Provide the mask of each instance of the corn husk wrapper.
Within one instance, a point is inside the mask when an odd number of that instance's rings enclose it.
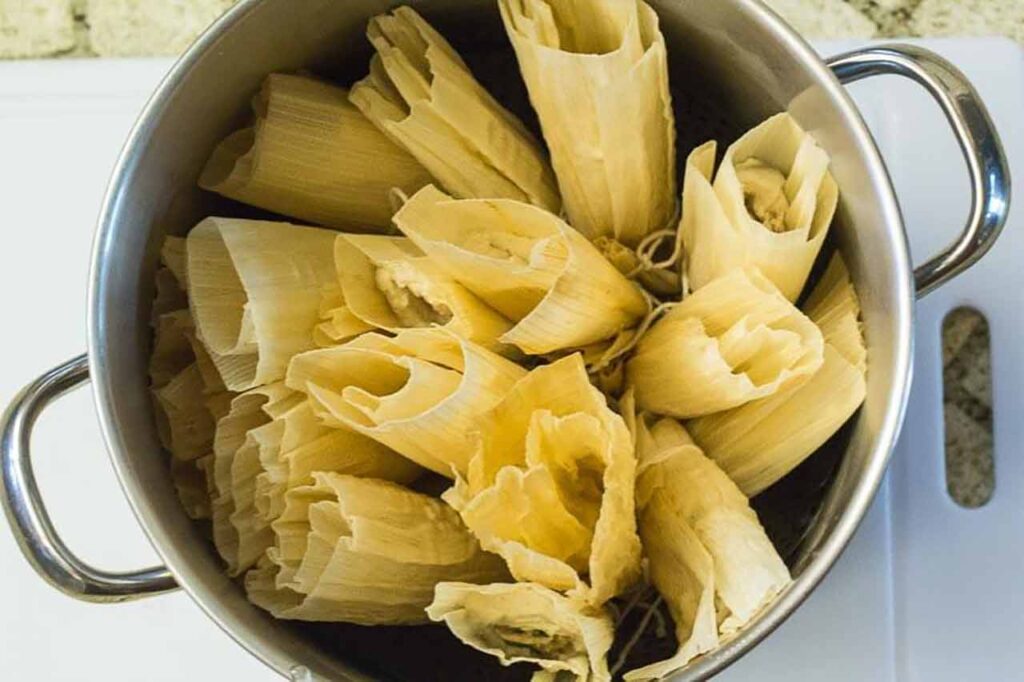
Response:
[[[196,460],[210,453],[216,420],[209,401],[220,402],[225,394],[215,373],[209,378],[202,362],[206,359],[201,346],[195,339],[190,314],[186,309],[162,314],[157,320],[152,353],[150,357],[149,373],[158,433],[161,443],[171,454],[171,477],[186,510],[194,518],[209,518],[209,501],[197,483],[201,476]]]
[[[233,391],[242,391],[283,379],[290,357],[314,347],[313,332],[320,320],[320,311],[340,306],[343,302],[333,259],[333,246],[337,234],[331,231],[279,223],[210,217],[198,224],[188,235],[188,266],[189,294],[198,336],[206,346],[227,387]]]
[[[825,272],[804,304],[805,313],[821,328],[825,342],[831,345],[851,364],[866,373],[867,363],[867,354],[860,317],[860,304],[847,268],[840,254],[835,252]]]
[[[444,329],[403,330],[394,338],[368,333],[345,345],[296,356],[288,372],[288,385],[307,393],[315,410],[326,425],[350,429],[381,442],[421,466],[447,477],[466,472],[475,447],[474,435],[484,415],[499,402],[526,372],[517,365]]]
[[[164,385],[187,365],[190,352],[186,329],[192,325],[188,311],[187,284],[184,262],[185,239],[176,237],[166,237],[160,251],[160,263],[155,276],[155,296],[150,318],[150,325],[154,330],[154,346],[150,358],[149,371],[152,387],[158,388]]]
[[[214,396],[232,396],[233,392],[228,391],[217,365],[203,343],[199,339],[190,312],[188,318],[182,321],[182,331],[186,336],[194,356],[196,365],[199,370],[207,395]]]
[[[160,308],[160,287],[177,292],[176,300],[187,305],[187,299],[170,267],[164,267],[157,275],[158,299],[154,306],[154,343],[149,365],[149,374],[159,437],[164,448],[170,452],[170,477],[186,514],[196,520],[211,518],[212,514],[206,471],[212,460],[212,447],[215,419],[209,403],[211,388],[198,361],[191,317],[188,310],[173,310],[157,315]]]
[[[666,602],[675,622],[679,649],[673,657],[627,673],[626,680],[658,680],[685,666],[690,660],[719,646],[721,638],[729,637],[749,622],[791,582],[790,574],[761,525],[748,500],[727,475],[696,446],[680,423],[667,417],[651,425],[642,415],[628,419],[637,441],[638,470],[637,491],[640,533],[652,581]],[[632,398],[627,395],[622,406],[627,415],[633,412]]]
[[[255,479],[260,471],[259,452],[250,435],[255,430],[269,423],[302,400],[303,396],[279,382],[251,390],[234,398],[227,414],[218,421],[213,446],[213,481],[214,495],[212,509],[214,544],[227,565],[229,574],[235,577],[252,566],[273,542],[273,536],[268,525],[252,523],[255,490]]]
[[[642,283],[645,288],[651,292],[663,297],[679,296],[682,290],[680,274],[666,269],[646,269],[642,267],[642,263],[635,250],[608,236],[602,236],[593,240],[593,244],[604,257],[621,273],[628,278],[633,278]]]
[[[155,329],[159,329],[161,316],[188,308],[185,242],[183,238],[170,236],[165,238],[160,251],[160,263],[155,276],[155,294],[149,324]]]
[[[402,484],[410,483],[423,473],[423,469],[380,443],[353,431],[328,427],[321,424],[308,400],[303,400],[267,424],[250,431],[247,436],[257,448],[260,468],[255,480],[255,495],[252,512],[258,518],[252,522],[268,524],[277,519],[283,511],[286,491],[300,486],[313,484],[313,472],[321,471],[387,480]]]
[[[315,484],[289,491],[284,513],[273,525],[277,542],[260,566],[246,576],[246,587],[250,600],[279,618],[318,621],[343,621],[367,625],[390,624],[415,624],[429,622],[424,609],[431,603],[436,584],[447,581],[492,582],[508,576],[499,558],[482,551],[454,512],[440,501],[388,482],[330,473],[315,473]]]
[[[152,389],[159,389],[166,385],[183,370],[196,361],[196,357],[189,339],[188,331],[192,326],[191,316],[187,309],[163,313],[155,319],[153,348],[149,359],[149,375]]]
[[[160,267],[157,271],[155,277],[155,292],[150,319],[150,326],[157,327],[161,316],[179,310],[188,308],[188,297],[178,284],[176,278],[168,267]]]
[[[639,342],[634,356],[628,363],[628,378],[641,408],[655,413],[683,418],[697,417],[730,409],[807,381],[822,364],[824,342],[817,326],[782,296],[772,283],[755,271],[747,273],[736,270],[711,282],[683,301],[659,320]]]
[[[585,607],[552,590],[534,583],[476,585],[463,583],[442,583],[437,586],[433,603],[426,609],[431,620],[445,623],[456,637],[469,646],[496,657],[503,666],[526,663],[538,666],[551,677],[534,676],[534,680],[550,679],[598,682],[610,680],[606,657],[614,639],[613,622],[604,610]]]
[[[866,351],[858,317],[860,305],[841,259],[833,262],[809,300],[808,312],[814,322],[820,326],[825,342],[822,367],[805,383],[727,412],[701,418],[689,423],[690,432],[701,447],[737,484],[746,495],[754,496],[786,475],[824,444],[858,409],[866,397]]]
[[[153,392],[156,405],[158,434],[162,445],[179,461],[192,461],[211,452],[215,427],[215,421],[207,403],[210,398],[206,393],[206,388],[197,365],[192,362],[166,384]]]
[[[357,317],[347,304],[343,304],[333,308],[321,310],[320,317],[321,321],[314,330],[313,335],[314,344],[319,348],[326,348],[341,344],[369,331],[374,331],[376,327]]]
[[[440,326],[474,342],[499,352],[512,352],[498,340],[512,327],[512,323],[469,291],[433,262],[409,239],[402,237],[346,235],[338,238],[335,247],[335,259],[346,304],[351,315],[367,325],[393,332],[408,328],[423,328]],[[353,330],[346,321],[334,327]]]
[[[797,388],[780,392],[771,397],[750,403],[734,410],[701,418],[690,423],[691,433],[707,454],[719,464],[747,495],[754,496],[782,478],[824,444],[857,410],[866,396],[865,374],[829,344],[825,345],[823,366],[808,382]]]
[[[374,440],[351,431],[331,429],[331,434],[300,446],[294,450],[281,453],[281,424],[297,409],[312,413],[306,400],[267,423],[249,431],[243,444],[236,454],[231,473],[234,508],[230,516],[230,522],[240,540],[239,547],[240,565],[247,567],[252,565],[254,551],[269,547],[270,525],[283,511],[286,492],[294,487],[311,484],[313,472],[328,472],[373,477],[405,483],[416,479],[424,470]],[[272,471],[284,473],[280,480],[270,479],[271,485],[261,487],[261,478]],[[276,454],[277,459],[268,472],[266,462]]]
[[[418,159],[447,191],[462,198],[499,197],[525,201],[557,212],[561,204],[553,174],[541,146],[514,115],[504,108],[477,82],[461,58],[445,39],[410,7],[401,7],[371,19],[366,33],[377,54],[372,58],[369,75],[353,87],[349,99],[387,135]]]
[[[712,557],[691,526],[677,517],[675,508],[665,495],[658,495],[653,498],[639,521],[646,555],[649,562],[649,577],[666,603],[675,624],[675,633],[679,646],[675,654],[669,658],[626,672],[624,678],[630,682],[637,680],[660,680],[683,667],[695,657],[719,647],[720,637],[716,623],[715,582],[715,566]]]
[[[183,291],[188,290],[187,267],[187,242],[185,237],[167,236],[161,246],[160,255],[160,261],[172,274],[179,288]]]
[[[634,515],[635,464],[630,436],[623,419],[609,409],[603,395],[590,384],[581,358],[578,354],[536,369],[519,382],[483,423],[481,444],[465,475],[442,497],[457,510],[485,548],[503,556],[516,580],[535,582],[596,606],[618,594],[635,581],[639,572],[639,548]]]
[[[380,231],[388,229],[392,212],[389,193],[395,188],[410,194],[431,181],[428,172],[410,155],[390,140],[348,101],[348,91],[309,77],[271,73],[254,102],[255,124],[230,135],[217,147],[199,179],[200,186],[233,199],[294,218],[335,228]]]
[[[675,132],[668,77],[666,48],[654,10],[640,0],[599,0],[583,3],[560,0],[499,0],[499,8],[547,142],[570,223],[590,239],[608,235],[632,247],[653,230],[665,228],[676,211]]]
[[[217,421],[226,411],[231,398],[202,343],[197,339],[191,314],[188,309],[186,240],[178,237],[167,237],[161,247],[160,256],[161,266],[156,275],[157,294],[151,317],[154,333],[153,350],[150,356],[149,375],[159,437],[163,446],[170,452],[170,477],[184,509],[189,517],[195,519],[212,519],[212,497],[210,485],[212,476],[214,434]]]
[[[198,339],[191,314],[188,309],[182,309],[160,315],[156,320],[153,350],[150,357],[149,372],[152,388],[160,389],[189,364],[196,363],[206,394],[211,395],[225,392],[226,388],[217,368],[202,342]]]
[[[787,114],[778,114],[750,131],[728,149],[716,175],[714,171],[716,143],[710,142],[694,150],[688,159],[684,183],[682,220],[679,227],[686,252],[686,273],[691,287],[695,290],[733,269],[757,267],[793,302],[799,297],[826,236],[838,205],[838,188],[828,169],[830,161],[826,152]]]
[[[584,346],[605,339],[638,322],[648,309],[640,289],[626,279],[587,240],[557,216],[524,203],[499,199],[455,200],[430,186],[417,193],[395,216],[395,224],[439,266],[460,283],[517,324],[500,339],[531,355]]]
[[[187,310],[161,316],[161,323],[157,330],[156,353],[151,359],[152,394],[158,435],[162,445],[170,454],[170,472],[171,480],[186,512],[192,519],[208,519],[212,514],[205,472],[211,462],[216,420],[225,401],[230,399],[230,394],[222,392],[211,393],[192,352],[192,347],[177,323],[182,322],[188,323]],[[161,378],[168,368],[184,363],[188,363],[167,379]],[[177,344],[177,352],[173,353],[173,362],[167,354]]]
[[[187,515],[194,520],[208,520],[212,518],[212,502],[208,484],[208,477],[207,470],[212,465],[213,455],[209,454],[201,458],[190,461],[183,461],[176,458],[171,458],[170,465],[171,478],[180,501]]]

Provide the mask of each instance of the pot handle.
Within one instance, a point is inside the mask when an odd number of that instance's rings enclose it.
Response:
[[[127,573],[111,573],[94,568],[77,558],[65,545],[54,528],[41,498],[31,465],[30,446],[31,434],[37,418],[49,404],[89,380],[88,356],[82,355],[44,374],[24,388],[14,399],[0,422],[0,468],[3,472],[0,498],[15,537],[24,555],[40,576],[54,587],[68,595],[82,601],[104,603],[128,601],[177,589],[174,579],[165,567],[154,567]]]
[[[873,76],[887,74],[904,76],[922,85],[936,101],[950,123],[966,160],[971,183],[972,203],[966,227],[960,237],[943,251],[916,268],[915,277],[918,298],[924,296],[970,267],[989,250],[998,237],[1007,219],[1011,193],[1010,171],[998,133],[981,98],[963,73],[949,62],[930,50],[907,44],[888,44],[858,50],[833,57],[826,62],[841,83],[848,84]]]

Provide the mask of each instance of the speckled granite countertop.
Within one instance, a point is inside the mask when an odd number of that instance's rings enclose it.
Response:
[[[0,0],[0,58],[66,55],[83,56],[121,56],[170,55],[179,53],[212,21],[236,1],[232,0]],[[843,38],[887,36],[1002,35],[1024,41],[1024,2],[1020,0],[765,0],[809,38]]]
[[[211,22],[233,4],[236,0],[0,0],[0,59],[63,56],[82,57],[172,55],[179,53]],[[1002,35],[1024,42],[1024,0],[765,0],[807,37],[832,39],[909,36]],[[983,504],[992,493],[990,366],[987,352],[988,334],[984,322],[974,315],[954,313],[946,323],[945,348],[947,447],[948,478],[953,496],[968,507]]]

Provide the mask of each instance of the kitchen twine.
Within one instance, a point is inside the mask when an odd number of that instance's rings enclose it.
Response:
[[[640,290],[647,302],[648,312],[635,330],[626,330],[620,333],[616,340],[627,334],[632,334],[632,338],[622,348],[616,348],[615,341],[606,353],[588,368],[590,374],[597,374],[608,368],[633,351],[655,322],[679,304],[686,296],[688,288],[688,281],[682,260],[683,248],[681,230],[666,228],[651,233],[642,240],[634,251],[639,263],[635,268],[626,275],[631,281],[647,272],[681,270],[680,281],[681,294],[678,301],[663,302],[640,285]],[[668,239],[672,239],[673,249],[669,256],[659,261],[653,260]]]
[[[639,625],[624,647],[610,671],[611,676],[614,677],[624,666],[632,650],[637,644],[650,625],[652,620],[657,619],[659,632],[664,630],[664,622],[659,610],[664,598],[658,594],[656,599],[650,604]]]
[[[681,262],[683,249],[680,230],[666,228],[653,232],[645,237],[634,251],[639,263],[626,277],[634,281],[645,272],[662,271],[671,271]],[[616,342],[612,343],[608,351],[587,369],[590,375],[595,375],[607,369],[633,351],[650,328],[662,316],[676,306],[679,302],[662,302],[640,285],[640,290],[647,304],[647,313],[635,329],[620,331],[617,341],[627,334],[631,335],[630,340],[620,348],[616,348]],[[393,187],[388,191],[388,199],[392,209],[396,214],[409,200],[408,196],[401,188]],[[659,261],[654,260],[655,255],[660,251],[668,239],[673,239],[673,251],[668,257]],[[681,292],[680,300],[686,296],[687,281],[685,270],[681,276]]]

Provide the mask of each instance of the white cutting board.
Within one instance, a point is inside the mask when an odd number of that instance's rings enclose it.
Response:
[[[16,391],[38,373],[84,351],[87,270],[95,221],[110,171],[137,113],[171,63],[165,60],[122,62],[93,60],[0,63],[0,226],[5,240],[0,256],[4,338],[0,358],[0,403],[6,405]],[[94,605],[74,601],[44,584],[22,558],[9,531],[0,528],[0,680],[150,682],[279,679],[222,633],[183,592],[121,605]],[[158,563],[121,492],[103,444],[88,390],[82,390],[56,403],[42,416],[33,442],[38,479],[57,528],[72,549],[93,564],[116,571]]]
[[[1018,584],[1024,549],[1020,487],[1024,482],[1024,460],[1009,449],[1017,442],[1014,419],[1000,419],[999,414],[1021,414],[1014,391],[1024,375],[1013,341],[1024,336],[1011,311],[1020,309],[1023,271],[1012,262],[1024,251],[1017,210],[997,251],[972,274],[948,286],[919,306],[918,362],[907,431],[884,489],[851,545],[820,589],[778,632],[721,677],[735,682],[797,680],[951,682],[969,678],[1003,680],[1020,678],[1017,656],[1024,642],[1024,587]],[[166,61],[89,61],[0,63],[0,182],[7,247],[0,250],[0,279],[6,335],[0,356],[0,404],[37,374],[85,349],[85,286],[93,226],[110,169],[138,109],[170,64]],[[273,680],[277,678],[223,634],[181,592],[127,604],[99,606],[75,602],[46,586],[23,561],[9,532],[0,531],[0,679],[54,681]],[[37,474],[58,530],[83,558],[107,569],[137,568],[157,561],[124,500],[102,444],[87,390],[59,402],[40,419],[35,445]],[[916,254],[928,255],[956,233],[967,206],[965,177],[954,142],[936,109],[910,84],[890,77],[855,86],[853,91],[881,144],[902,199]],[[995,372],[997,493],[981,511],[963,511],[947,500],[943,478],[938,330],[943,314],[961,301],[976,302],[991,317]],[[1002,130],[1016,176],[1024,179],[1024,134],[1018,119],[1024,108],[1024,55],[1006,41],[926,41],[960,65],[975,81]],[[850,45],[823,44],[820,52],[830,55]],[[1016,278],[1017,286],[995,287]]]
[[[914,382],[904,429],[882,491],[847,552],[808,602],[765,643],[721,677],[728,680],[806,680],[932,682],[1024,680],[1024,582],[1024,464],[1020,444],[1024,438],[1024,348],[1024,271],[1019,260],[1024,251],[1024,198],[1020,193],[999,244],[973,268],[916,306]],[[960,232],[969,209],[969,183],[957,145],[936,105],[914,84],[894,76],[861,82],[850,88],[881,148],[901,202],[915,263],[936,254]],[[995,492],[988,505],[974,511],[958,507],[947,494],[944,468],[941,331],[944,316],[959,306],[973,306],[987,317],[991,333],[993,376]],[[1008,154],[1012,174],[1024,188],[1024,131],[1019,120],[1024,107],[1024,53],[1016,43],[1000,39],[920,40],[961,67],[987,102]],[[818,44],[823,56],[857,47],[852,43]]]

